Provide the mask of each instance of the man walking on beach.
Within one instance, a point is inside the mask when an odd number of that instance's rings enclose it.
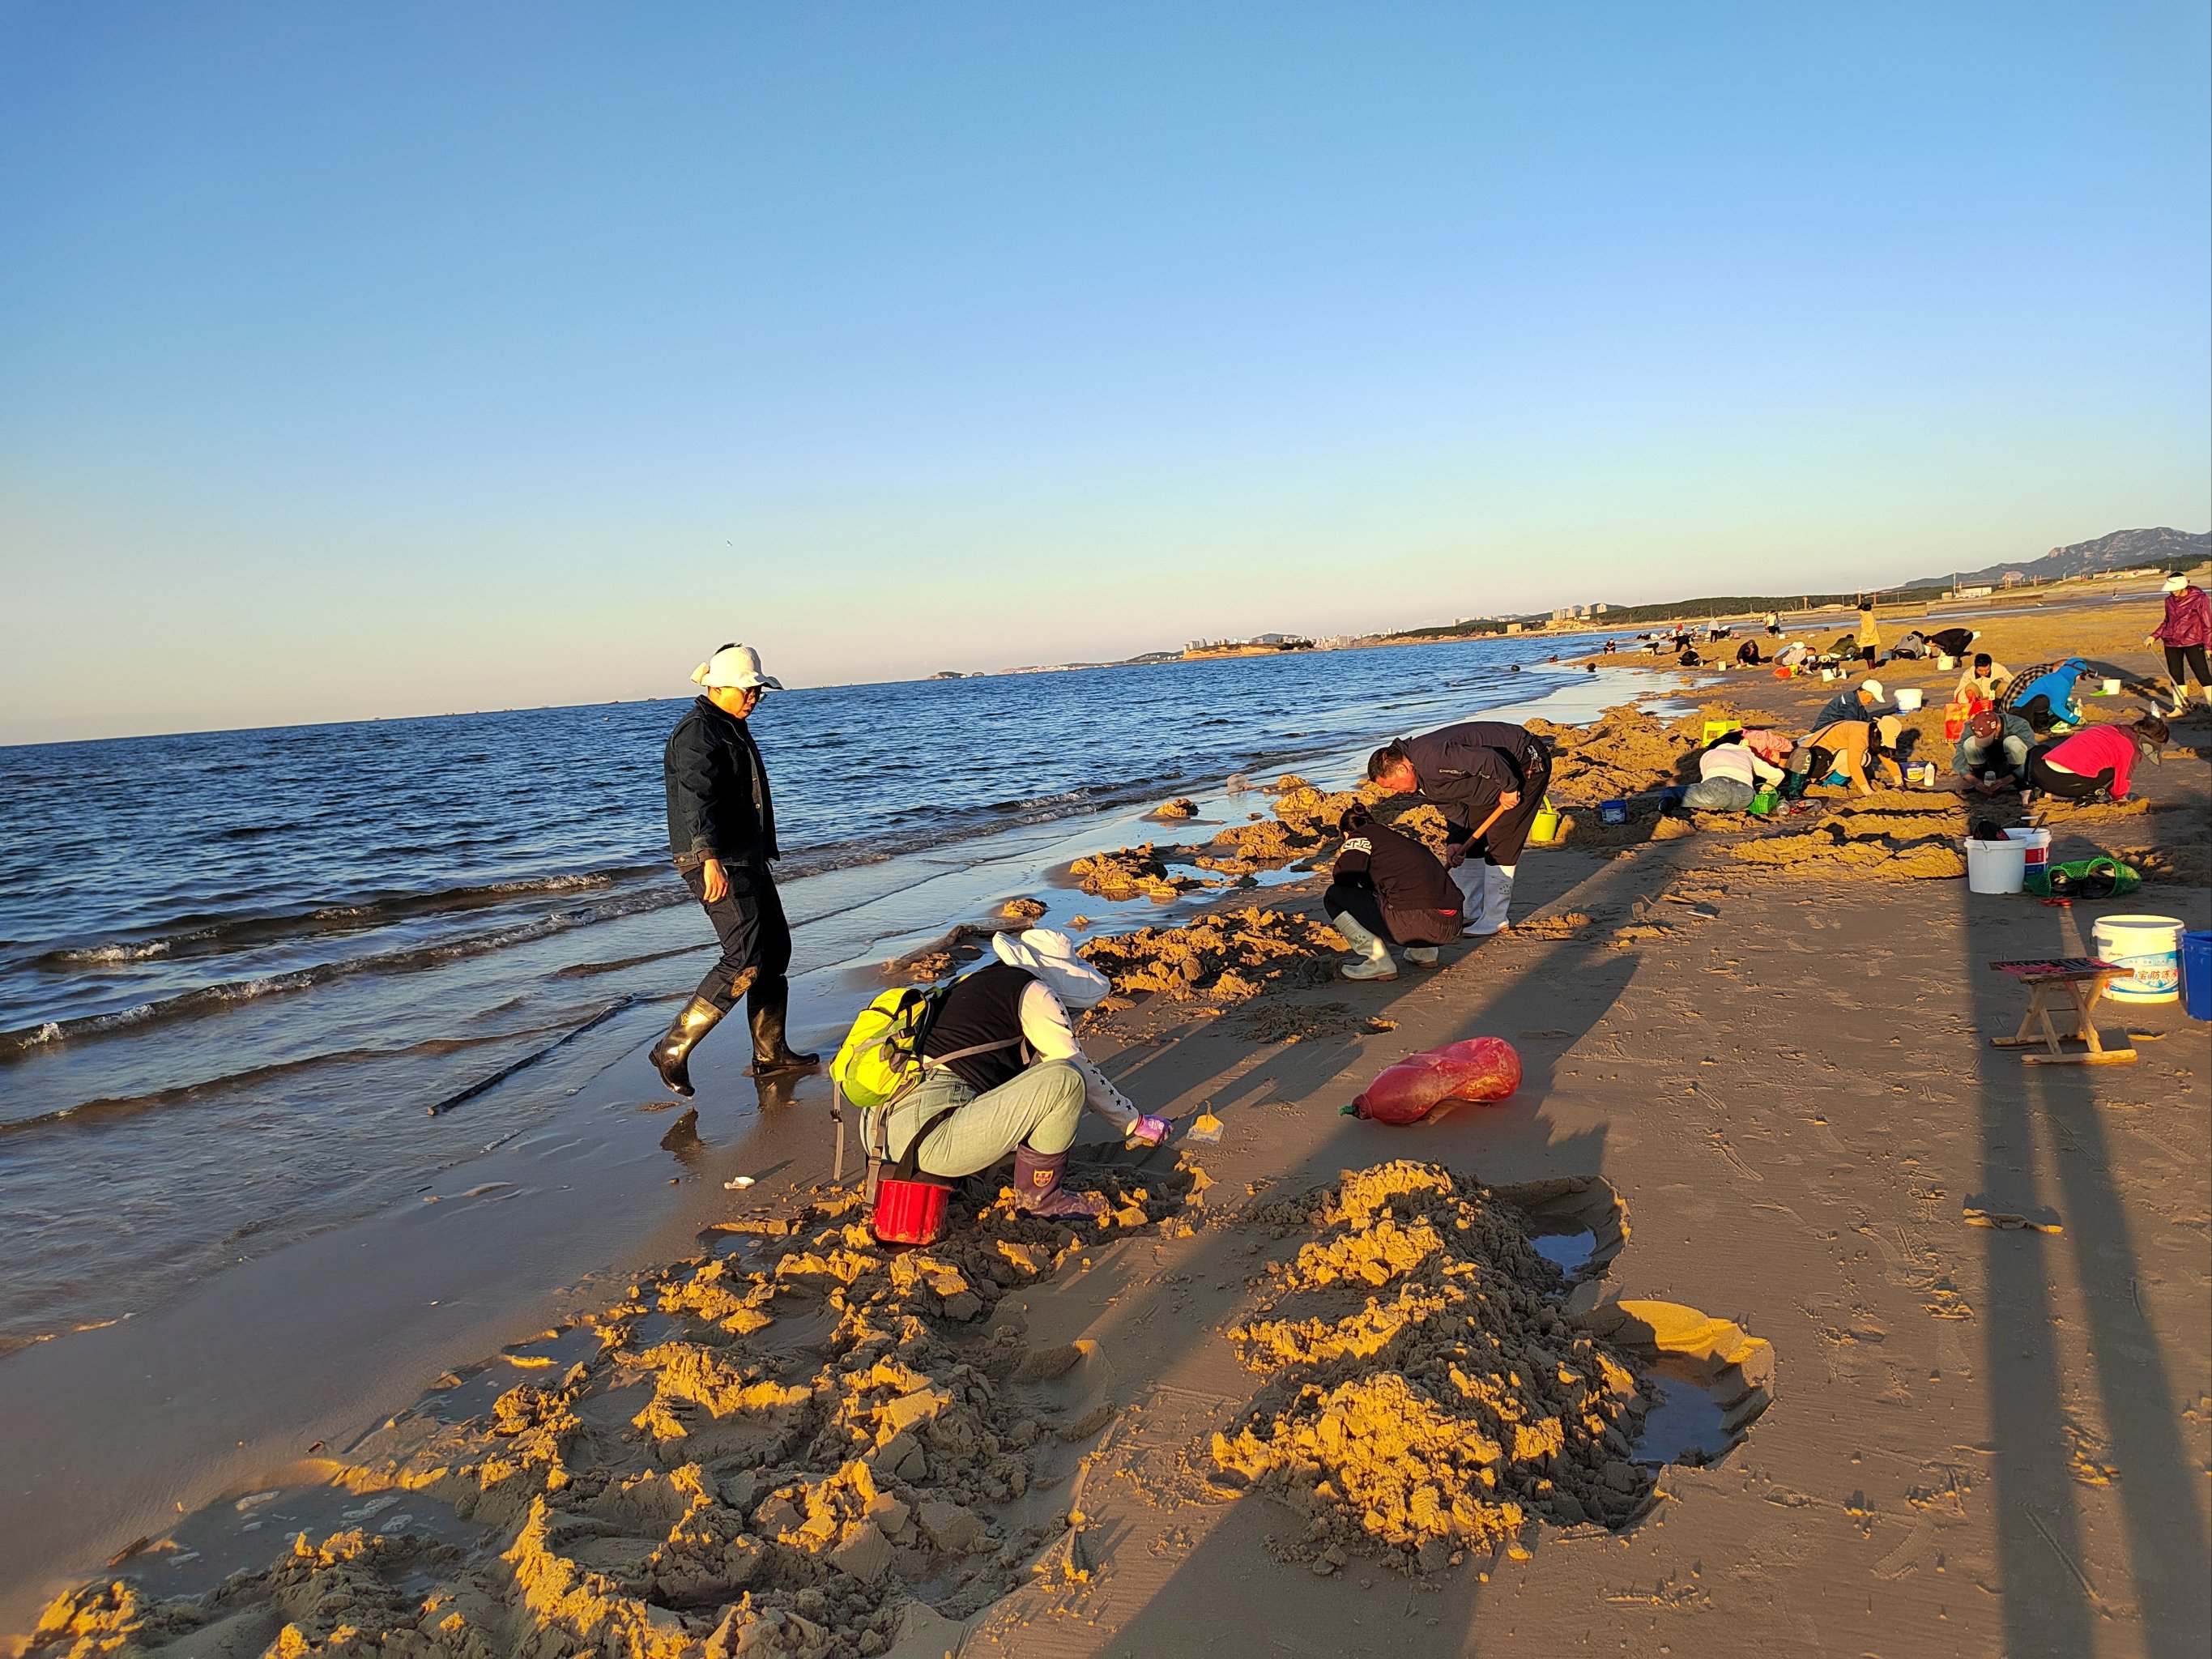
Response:
[[[791,1050],[785,1032],[792,938],[769,866],[779,856],[773,805],[764,764],[746,722],[766,690],[783,690],[779,681],[764,674],[758,652],[742,644],[720,647],[690,678],[705,690],[672,732],[666,746],[665,769],[670,848],[676,867],[714,925],[724,952],[652,1052],[653,1063],[671,1091],[687,1098],[694,1092],[688,1072],[689,1053],[742,997],[748,1000],[756,1076],[803,1069],[817,1063],[818,1055]]]
[[[1447,867],[1462,896],[1463,932],[1480,938],[1505,929],[1517,861],[1548,784],[1551,760],[1547,746],[1520,725],[1474,720],[1418,737],[1396,740],[1370,756],[1368,777],[1396,794],[1417,793],[1442,810],[1447,821]]]

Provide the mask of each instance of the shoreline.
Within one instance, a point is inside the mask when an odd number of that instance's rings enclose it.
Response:
[[[1566,1651],[1587,1628],[1645,1641],[1655,1617],[1712,1652],[1761,1651],[1842,1626],[1860,1645],[1912,1650],[1942,1620],[1947,1650],[1991,1644],[2002,1632],[2120,1617],[2117,1650],[2149,1648],[2200,1613],[2205,1527],[2197,1488],[2208,1451],[2205,1088],[2177,1010],[2128,1009],[2129,1027],[2156,1033],[2136,1068],[2033,1074],[1979,1037],[2017,1010],[1982,960],[2062,947],[2097,911],[2172,907],[2203,927],[2209,897],[2201,881],[2069,914],[1965,894],[1962,884],[1756,867],[1731,851],[1767,836],[1735,829],[1613,844],[1590,836],[1528,858],[1516,907],[1541,926],[1449,954],[1445,969],[1367,987],[1338,981],[1226,1007],[1146,1000],[1097,1023],[1097,1054],[1133,1098],[1182,1121],[1206,1105],[1227,1123],[1218,1146],[1187,1147],[1230,1209],[1392,1157],[1441,1161],[1497,1184],[1567,1176],[1609,1180],[1634,1224],[1608,1285],[1712,1310],[1776,1345],[1778,1400],[1731,1457],[1661,1474],[1659,1512],[1601,1550],[1547,1529],[1530,1549],[1415,1581],[1409,1619],[1360,1581],[1360,1558],[1329,1574],[1285,1561],[1273,1541],[1295,1519],[1273,1498],[1227,1498],[1176,1484],[1177,1461],[1253,1392],[1221,1332],[1252,1307],[1253,1235],[1208,1212],[1190,1235],[1109,1237],[1030,1308],[1032,1342],[1089,1340],[1111,1362],[1110,1412],[1090,1455],[1095,1571],[1034,1579],[972,1618],[965,1653],[1187,1652],[1237,1638],[1256,1616],[1295,1626],[1318,1653],[1370,1641],[1378,1615],[1408,1651],[1455,1652],[1475,1618],[1536,1620],[1535,1651]],[[1390,1130],[1334,1111],[1393,1057],[1480,1030],[1515,1040],[1528,1072],[1515,1100]],[[774,1120],[791,1142],[706,1148],[686,1213],[732,1212],[716,1177],[749,1159],[766,1174],[744,1213],[786,1209],[828,1170],[826,1124],[799,1113]],[[2068,837],[2202,830],[2207,794],[2201,723],[2196,743],[2143,778],[2160,809],[2122,821],[2085,814]],[[1823,687],[1658,664],[1702,695],[1801,721]],[[1975,1200],[2064,1214],[2059,1236],[1964,1227]],[[1317,876],[1250,901],[1289,908],[1320,884]],[[436,1225],[500,1216],[483,1200]],[[672,1215],[651,1248],[680,1249]]]
[[[791,1099],[761,1107],[738,1045],[707,1043],[695,1060],[700,1139],[663,1148],[659,1139],[683,1114],[643,1059],[665,1015],[646,1005],[629,1009],[556,1065],[502,1085],[549,1103],[519,1133],[430,1177],[428,1189],[238,1263],[141,1315],[31,1343],[0,1357],[0,1419],[39,1423],[41,1431],[0,1512],[0,1632],[23,1627],[58,1583],[159,1523],[177,1500],[190,1509],[290,1465],[314,1441],[343,1445],[446,1370],[547,1324],[595,1287],[678,1250],[731,1198],[720,1182],[741,1172],[760,1177],[752,1202],[790,1197],[830,1173],[826,1079],[806,1078]],[[799,940],[791,1025],[799,1046],[834,1047],[858,1004],[889,984],[878,964],[925,946],[962,921],[981,923],[1006,899],[1033,894],[1048,903],[1049,926],[1086,913],[1097,933],[1185,920],[1207,904],[1237,901],[1226,889],[1163,905],[1145,898],[1103,902],[1048,878],[1074,857],[1166,831],[1134,800],[1089,817],[1011,827],[992,836],[811,877],[785,889]],[[1589,714],[1619,692],[1613,675],[1568,677],[1510,708]],[[185,1387],[167,1382],[177,1352],[199,1356]],[[378,1309],[373,1321],[323,1316],[360,1298]],[[1222,822],[1232,818],[1218,784],[1198,794]],[[1362,744],[1330,751],[1346,766],[1365,752]],[[1255,790],[1233,817],[1267,799]]]

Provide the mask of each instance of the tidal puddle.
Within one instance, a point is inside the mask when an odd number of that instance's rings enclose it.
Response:
[[[1598,1249],[1595,1232],[1584,1228],[1579,1231],[1535,1234],[1529,1240],[1537,1254],[1559,1268],[1571,1279],[1590,1262]]]
[[[1731,1448],[1736,1437],[1727,1427],[1727,1413],[1710,1388],[1687,1363],[1662,1358],[1644,1373],[1655,1389],[1652,1402],[1632,1447],[1631,1462],[1645,1467],[1676,1463],[1697,1468],[1713,1462]]]
[[[213,1589],[234,1571],[263,1570],[290,1550],[303,1532],[313,1543],[349,1528],[387,1535],[413,1534],[464,1547],[480,1541],[490,1528],[460,1518],[448,1505],[418,1492],[359,1493],[335,1485],[274,1488],[216,1503],[181,1519],[170,1533],[122,1565],[118,1571],[161,1596],[198,1595]]]

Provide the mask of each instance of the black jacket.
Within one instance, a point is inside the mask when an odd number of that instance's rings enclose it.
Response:
[[[1405,748],[1417,777],[1420,795],[1443,810],[1448,823],[1448,838],[1455,842],[1468,840],[1474,829],[1486,818],[1504,792],[1522,792],[1526,768],[1540,751],[1534,737],[1519,726],[1504,722],[1468,721],[1406,740]]]
[[[1369,820],[1352,823],[1333,867],[1333,880],[1346,885],[1370,884],[1383,911],[1448,911],[1457,916],[1462,898],[1440,860],[1422,843],[1389,827]]]
[[[702,696],[675,728],[666,745],[665,769],[670,851],[679,867],[693,867],[708,856],[723,862],[763,863],[778,857],[773,805],[764,765],[745,722],[730,716]]]

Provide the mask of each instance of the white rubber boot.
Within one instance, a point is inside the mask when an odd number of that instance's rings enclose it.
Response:
[[[1438,948],[1432,945],[1418,945],[1406,948],[1405,954],[1408,961],[1419,966],[1428,967],[1435,966],[1438,960]]]
[[[1463,930],[1472,931],[1480,915],[1486,871],[1490,868],[1480,857],[1471,856],[1448,872],[1462,896],[1462,919]]]
[[[1398,971],[1387,944],[1347,915],[1331,917],[1332,924],[1364,957],[1360,962],[1345,964],[1340,970],[1344,978],[1360,981],[1380,981],[1395,979]]]
[[[1502,931],[1507,927],[1510,899],[1516,866],[1489,866],[1482,888],[1480,911],[1464,931],[1478,937],[1487,937]]]

